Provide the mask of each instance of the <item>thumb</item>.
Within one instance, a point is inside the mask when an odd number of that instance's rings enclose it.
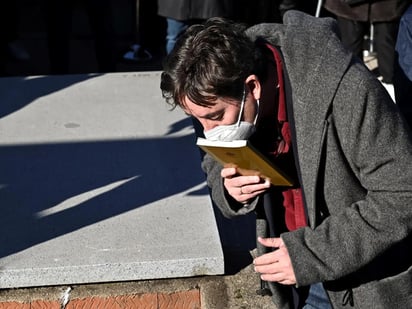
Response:
[[[266,247],[278,248],[283,245],[283,240],[280,238],[266,238],[258,237],[258,239],[259,243]]]

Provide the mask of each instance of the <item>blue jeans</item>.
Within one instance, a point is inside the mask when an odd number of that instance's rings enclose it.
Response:
[[[168,55],[172,50],[173,49],[178,37],[188,28],[188,23],[184,21],[181,21],[170,18],[167,18],[167,25],[166,46],[166,51]]]
[[[317,283],[310,286],[309,294],[303,307],[303,309],[330,309],[332,308],[327,295],[321,283]]]
[[[399,64],[403,71],[410,81],[412,81],[412,5],[410,5],[402,17],[399,24],[399,29],[396,44],[396,50],[399,55]]]

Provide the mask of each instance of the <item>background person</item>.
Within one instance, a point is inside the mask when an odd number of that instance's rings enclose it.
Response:
[[[325,0],[324,5],[327,10],[336,15],[342,39],[343,44],[352,51],[361,59],[363,59],[363,51],[365,48],[365,36],[373,37],[373,48],[376,52],[379,74],[378,74],[388,91],[393,95],[393,86],[395,55],[395,47],[400,18],[408,6],[412,2],[408,0]],[[373,33],[370,33],[371,25],[373,25]]]
[[[200,23],[211,17],[233,17],[233,5],[235,3],[231,0],[179,0],[172,1],[166,0],[158,0],[158,15],[166,18],[167,24],[166,44],[165,48],[167,54],[171,52],[179,36],[191,25],[196,23]]]

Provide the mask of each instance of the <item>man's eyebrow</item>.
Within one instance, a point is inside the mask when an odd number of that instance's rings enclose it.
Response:
[[[196,118],[207,119],[213,119],[217,117],[215,116],[219,116],[224,113],[224,109],[218,109],[220,110],[210,112],[203,115],[197,115],[195,116]],[[192,111],[188,108],[186,107],[182,107],[183,112],[188,116],[194,116],[194,115]],[[210,108],[210,106],[207,106],[207,108]]]
[[[218,110],[207,114],[201,115],[200,114],[199,118],[208,119],[214,119],[217,117],[215,116],[220,116],[223,112],[223,110]]]

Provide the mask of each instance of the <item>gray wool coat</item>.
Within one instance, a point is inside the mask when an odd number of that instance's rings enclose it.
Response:
[[[297,286],[305,286],[319,282],[323,283],[334,308],[412,308],[412,151],[411,134],[397,108],[379,82],[362,63],[353,58],[351,54],[341,46],[336,32],[337,26],[332,18],[315,18],[296,11],[288,11],[284,17],[284,24],[259,24],[247,30],[248,36],[253,40],[262,37],[280,48],[283,54],[286,75],[292,96],[287,105],[298,169],[310,226],[281,234],[291,258],[297,281]],[[201,165],[206,174],[212,198],[225,216],[230,217],[254,211],[259,199],[241,208],[225,197],[223,185],[220,175],[221,166],[207,155]],[[284,294],[285,287],[278,284],[271,284],[275,308],[292,308]],[[261,220],[257,224],[259,234],[265,236],[265,222]]]

